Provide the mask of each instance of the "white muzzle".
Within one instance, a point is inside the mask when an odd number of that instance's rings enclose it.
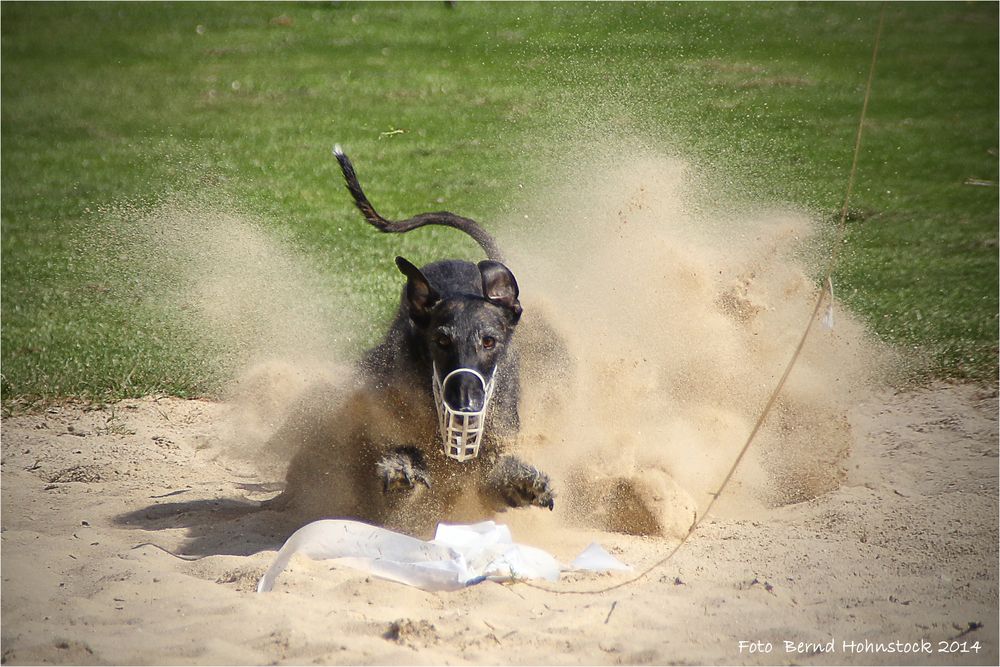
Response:
[[[495,366],[488,380],[476,370],[465,368],[455,369],[440,380],[435,364],[433,370],[433,394],[439,418],[439,431],[444,447],[445,454],[449,457],[461,462],[477,458],[484,430],[486,414],[493,393],[497,368]],[[445,399],[445,387],[450,379],[461,373],[473,375],[483,386],[484,397],[481,409],[474,411],[455,410]]]

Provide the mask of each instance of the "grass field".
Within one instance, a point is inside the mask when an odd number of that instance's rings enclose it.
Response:
[[[99,210],[123,201],[139,207],[171,192],[208,189],[293,240],[333,281],[363,281],[373,293],[372,318],[386,317],[398,292],[398,280],[386,260],[402,249],[414,261],[430,261],[451,248],[455,237],[434,232],[398,239],[378,237],[356,221],[328,151],[339,140],[360,163],[374,200],[389,217],[442,207],[485,221],[509,218],[518,186],[536,173],[543,188],[546,169],[575,138],[612,130],[685,155],[723,177],[729,191],[748,200],[789,202],[832,220],[840,208],[879,8],[877,3],[494,4],[212,3],[4,3],[2,11],[2,388],[5,407],[67,397],[101,400],[159,392],[187,396],[214,391],[220,377],[206,371],[195,341],[130,301],[108,256],[90,251]],[[885,339],[924,358],[926,377],[994,381],[997,367],[998,75],[997,3],[889,3],[845,252],[837,274],[838,294]]]

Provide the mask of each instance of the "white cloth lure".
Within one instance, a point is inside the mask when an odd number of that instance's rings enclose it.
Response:
[[[350,520],[321,520],[306,525],[295,532],[280,549],[275,560],[262,577],[257,588],[258,592],[269,592],[295,553],[301,553],[315,560],[328,560],[387,579],[430,591],[456,590],[488,580],[502,581],[539,578],[555,582],[563,570],[607,571],[632,569],[613,557],[597,544],[592,544],[568,567],[561,566],[555,558],[543,550],[515,543],[507,526],[488,521],[470,525],[439,524],[434,540],[428,542],[372,525]]]

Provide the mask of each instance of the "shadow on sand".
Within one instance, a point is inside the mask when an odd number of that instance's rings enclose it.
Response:
[[[257,501],[227,498],[218,498],[158,503],[116,516],[113,520],[117,526],[150,532],[149,542],[157,543],[155,532],[184,529],[187,533],[182,544],[175,553],[182,556],[198,557],[216,555],[248,556],[263,551],[279,549],[290,534],[300,527],[292,516],[276,511]]]

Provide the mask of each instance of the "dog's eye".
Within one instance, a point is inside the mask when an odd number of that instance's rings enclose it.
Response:
[[[491,349],[495,347],[496,341],[495,337],[487,336],[482,337],[482,344],[485,349]]]
[[[451,344],[451,340],[448,336],[444,335],[440,335],[436,337],[435,341],[438,346],[442,348],[448,348]]]

